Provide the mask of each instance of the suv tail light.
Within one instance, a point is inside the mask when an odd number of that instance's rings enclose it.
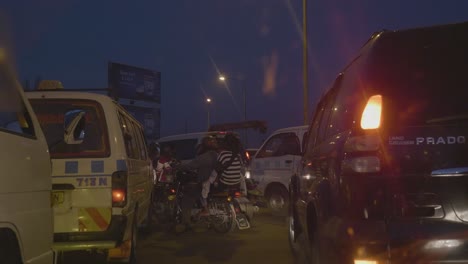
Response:
[[[367,135],[350,137],[346,142],[344,147],[346,152],[372,151],[375,151],[379,149],[382,141],[381,140],[380,136],[377,134],[373,134],[371,135]]]
[[[353,172],[362,173],[368,173],[379,172],[381,169],[381,164],[380,159],[377,155],[373,155],[370,153],[374,152],[376,154],[380,147],[382,141],[378,134],[374,134],[370,135],[367,135],[350,137],[346,142],[344,146],[344,150],[348,153],[365,153],[370,155],[355,157],[350,157],[346,158],[343,162],[343,168],[349,170]]]
[[[359,157],[347,159],[343,162],[343,168],[346,170],[350,170],[354,172],[361,173],[372,173],[379,172],[381,169],[380,159],[376,156],[366,156],[362,157]]]
[[[380,135],[377,133],[369,132],[365,135],[355,136],[348,138],[344,146],[344,150],[348,153],[364,153],[365,151],[367,155],[363,156],[361,154],[357,157],[353,155],[347,158],[343,161],[343,169],[358,173],[373,173],[381,171],[381,162],[379,157],[376,152],[379,150],[382,142]],[[361,117],[361,128],[365,130],[376,129],[380,127],[382,108],[382,95],[373,95],[368,100]],[[371,154],[375,151],[375,155]]]
[[[361,117],[361,128],[366,130],[371,129],[376,129],[380,127],[381,118],[382,106],[382,96],[380,95],[374,95],[369,98]]]
[[[127,201],[127,172],[125,171],[117,171],[112,174],[112,206],[115,207],[123,207],[126,205]]]

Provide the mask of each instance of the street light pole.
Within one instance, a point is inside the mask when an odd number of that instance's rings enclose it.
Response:
[[[210,105],[212,101],[211,98],[206,98],[207,108],[207,130],[211,129],[210,128]]]
[[[247,116],[246,101],[246,83],[245,79],[242,79],[243,96],[244,114],[244,122],[248,121],[247,120]],[[247,148],[248,139],[247,138],[247,130],[245,127],[244,132],[244,137],[245,141],[244,143],[244,147]]]
[[[303,0],[303,55],[303,107],[304,125],[308,125],[308,59],[307,26],[307,0]]]

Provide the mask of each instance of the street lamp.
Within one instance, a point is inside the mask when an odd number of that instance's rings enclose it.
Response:
[[[243,95],[243,107],[244,111],[243,116],[243,121],[246,122],[247,120],[246,100],[246,89],[245,78],[243,77],[239,77],[235,78],[231,77],[227,77],[224,75],[219,75],[218,79],[223,82],[226,82],[228,78],[229,79],[233,79],[241,82]],[[246,130],[244,130],[245,146],[246,148],[247,144],[247,135]]]
[[[210,98],[206,98],[207,110],[207,130],[211,129],[210,128],[210,110],[209,106],[212,102],[212,99]]]

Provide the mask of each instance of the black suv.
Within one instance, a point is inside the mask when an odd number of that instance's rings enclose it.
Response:
[[[317,263],[353,263],[357,264],[396,263],[468,263],[468,23],[463,23],[397,31],[384,31],[374,34],[360,50],[358,56],[340,73],[315,110],[300,168],[290,181],[289,235],[291,248],[300,262]]]

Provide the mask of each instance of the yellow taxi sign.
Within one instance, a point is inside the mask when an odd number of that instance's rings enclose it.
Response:
[[[64,88],[62,83],[60,82],[62,81],[54,80],[43,80],[39,83],[38,90],[49,90],[62,89]]]

